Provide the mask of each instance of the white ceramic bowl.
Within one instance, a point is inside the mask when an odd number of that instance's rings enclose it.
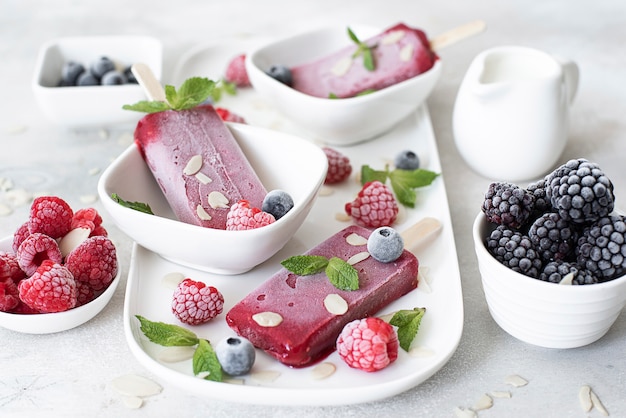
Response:
[[[142,89],[138,84],[130,84],[111,86],[92,86],[58,87],[63,66],[69,59],[79,62],[87,67],[94,61],[102,56],[107,56],[115,62],[127,66],[137,62],[142,62],[150,66],[156,77],[160,79],[162,68],[162,43],[155,38],[143,36],[95,36],[93,37],[76,37],[60,38],[46,42],[40,49],[32,82],[32,88],[38,103],[46,117],[52,122],[59,125],[74,128],[107,126],[120,123],[136,122],[142,115],[138,113],[122,109],[122,105],[135,103],[147,99]]]
[[[317,197],[319,189],[325,179],[327,168],[327,159],[321,148],[303,139],[271,130],[236,123],[227,124],[267,190],[280,189],[289,193],[294,201],[294,207],[285,215],[272,224],[258,229],[239,231],[229,231],[200,227],[178,221],[134,144],[103,172],[98,185],[98,191],[105,208],[120,228],[137,243],[173,262],[201,270],[221,274],[239,274],[249,270],[271,257],[287,243],[303,223]],[[130,201],[148,202],[156,216],[146,214],[123,207],[111,199],[111,193],[116,193],[124,199]]]
[[[74,328],[85,323],[95,317],[110,301],[121,279],[121,266],[118,265],[118,273],[107,289],[94,300],[82,306],[62,312],[42,314],[20,314],[0,312],[0,327],[23,333],[34,334],[46,334],[64,331]],[[11,251],[12,236],[0,241],[0,251]]]
[[[601,338],[613,324],[626,304],[626,275],[604,283],[580,286],[555,284],[528,277],[509,269],[493,258],[486,248],[484,242],[495,226],[489,223],[482,212],[476,217],[473,227],[474,244],[484,292],[490,313],[498,325],[511,335],[530,344],[551,348],[574,348],[590,344]]]
[[[319,140],[336,145],[350,145],[374,138],[389,130],[423,103],[435,86],[441,73],[442,64],[439,58],[430,70],[408,80],[370,94],[346,99],[329,99],[310,96],[299,92],[268,76],[265,72],[273,65],[280,64],[290,67],[297,64],[303,63],[335,51],[351,43],[346,31],[346,24],[312,31],[274,42],[256,49],[247,56],[246,67],[251,82],[255,90],[286,117],[307,130]],[[356,25],[349,26],[361,40],[379,34],[381,29]]]

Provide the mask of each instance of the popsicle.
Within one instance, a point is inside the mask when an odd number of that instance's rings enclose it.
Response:
[[[267,193],[265,188],[231,132],[211,105],[205,104],[188,109],[182,110],[166,110],[146,115],[138,123],[134,133],[135,143],[161,189],[173,211],[180,221],[209,228],[226,229],[226,217],[230,206],[243,199],[247,199],[252,207],[261,207],[264,198]],[[156,88],[149,69],[135,65],[133,71],[141,82],[150,82],[152,92]]]
[[[373,71],[367,68],[362,58],[353,56],[358,47],[354,44],[350,45],[317,60],[292,67],[292,87],[300,92],[313,96],[325,98],[333,97],[342,98],[352,97],[360,93],[371,90],[379,90],[413,77],[427,71],[433,66],[437,56],[430,47],[427,37],[423,31],[411,28],[404,24],[400,23],[371,38],[361,41],[369,46],[373,57],[374,67]]]
[[[308,251],[305,255],[317,255],[356,261],[353,266],[358,272],[360,289],[348,291],[337,289],[323,272],[307,276],[299,276],[283,268],[276,273],[234,306],[226,315],[226,322],[235,332],[287,366],[304,367],[321,360],[334,350],[337,337],[347,322],[373,315],[395,300],[415,289],[418,285],[419,260],[405,248],[400,257],[393,262],[383,264],[367,254],[367,239],[372,231],[353,224],[340,231]],[[442,227],[438,221],[429,218],[427,223],[416,224],[420,237],[427,236]]]

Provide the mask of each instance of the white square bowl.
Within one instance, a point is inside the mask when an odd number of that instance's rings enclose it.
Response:
[[[128,66],[138,62],[143,62],[151,68],[157,78],[161,79],[162,65],[162,43],[155,38],[144,36],[94,36],[92,37],[70,37],[51,40],[42,45],[40,49],[32,82],[32,88],[37,101],[45,116],[55,124],[71,128],[104,127],[116,124],[136,122],[140,117],[138,113],[121,109],[123,105],[147,99],[142,89],[138,84],[129,84],[109,86],[82,86],[62,87],[58,86],[64,64],[71,60],[81,63],[86,67],[102,56],[106,56],[115,62]]]
[[[442,68],[441,59],[437,59],[433,67],[426,72],[405,81],[366,95],[343,99],[335,99],[314,97],[300,92],[278,81],[266,74],[270,67],[278,64],[291,67],[334,52],[351,43],[347,35],[346,25],[324,28],[304,33],[267,44],[254,50],[247,56],[246,67],[251,83],[256,91],[280,112],[295,123],[304,128],[318,140],[335,145],[351,145],[374,138],[388,131],[422,104],[434,88],[440,76]],[[380,29],[368,26],[352,25],[350,27],[360,39],[366,39],[380,33]]]

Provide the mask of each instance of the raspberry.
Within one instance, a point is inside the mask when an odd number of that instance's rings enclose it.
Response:
[[[198,325],[207,322],[215,317],[223,311],[224,299],[222,295],[215,287],[206,285],[205,283],[186,278],[178,286],[174,292],[171,306],[173,314],[183,323],[191,325]]]
[[[28,222],[25,222],[18,228],[14,234],[12,246],[13,252],[17,252],[17,250],[22,242],[27,238],[30,233],[28,230]]]
[[[71,272],[65,267],[50,260],[45,260],[32,276],[21,281],[18,286],[20,299],[31,308],[46,313],[62,312],[75,307],[77,300],[77,286]]]
[[[77,281],[86,282],[93,290],[101,290],[107,287],[112,282],[116,275],[118,267],[115,247],[109,238],[101,236],[96,236],[88,238],[84,241],[66,256],[65,265],[71,272]]]
[[[31,276],[37,269],[41,265],[43,261],[48,259],[59,264],[62,262],[62,255],[56,240],[42,233],[32,233],[21,243],[16,253],[17,260],[20,267],[26,274],[27,276]]]
[[[31,234],[36,233],[43,233],[55,239],[64,236],[70,230],[73,216],[73,212],[71,208],[65,201],[58,197],[52,196],[43,196],[35,199],[31,205],[30,216],[28,222],[28,229]]]
[[[398,356],[398,350],[399,344],[397,336],[392,326],[380,318],[372,317],[362,319],[353,321],[347,324],[343,329],[337,340],[337,350],[339,355],[350,367],[370,372],[381,370],[396,360]]]
[[[96,294],[94,290],[88,283],[76,280],[77,290],[77,300],[76,307],[84,305],[90,302],[95,298]]]
[[[12,310],[17,307],[20,301],[18,289],[13,280],[9,279],[4,281],[0,281],[0,311],[4,312],[8,312]]]
[[[95,235],[92,233],[97,229],[101,227],[102,221],[101,217],[95,208],[84,208],[80,209],[74,213],[71,224],[71,229],[80,228],[89,228],[92,232],[91,236]]]
[[[227,122],[246,123],[244,118],[243,117],[224,108],[219,107],[215,107],[215,110],[223,121]]]
[[[13,253],[9,253],[0,251],[0,282],[3,282],[7,280],[12,280],[15,284],[27,276],[22,269],[21,269],[17,260],[17,256]]]
[[[238,87],[249,87],[251,84],[246,70],[245,63],[246,54],[240,54],[231,60],[228,64],[225,73],[225,80],[229,82],[234,83]]]
[[[324,184],[333,184],[341,182],[348,178],[352,171],[352,167],[349,158],[338,151],[328,147],[323,147],[322,149],[326,155],[328,162],[328,169]]]
[[[362,226],[372,228],[377,228],[383,226],[390,226],[395,222],[398,212],[398,207],[395,199],[388,187],[379,181],[373,181],[365,184],[354,201],[345,205],[345,210],[348,215],[352,216],[356,223]]]
[[[276,221],[275,220],[274,216],[255,207],[250,207],[249,201],[245,200],[241,200],[230,208],[229,212],[227,215],[226,230],[246,230],[253,229],[268,225]]]

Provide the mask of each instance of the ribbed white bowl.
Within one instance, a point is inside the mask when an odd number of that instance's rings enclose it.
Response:
[[[473,233],[475,248],[485,296],[492,317],[500,327],[511,335],[530,344],[551,348],[573,348],[587,345],[596,341],[606,334],[619,315],[626,303],[626,275],[604,283],[580,286],[555,284],[534,279],[513,271],[503,265],[490,255],[484,244],[485,239],[494,228],[486,219],[483,213],[478,213],[473,226]]]

